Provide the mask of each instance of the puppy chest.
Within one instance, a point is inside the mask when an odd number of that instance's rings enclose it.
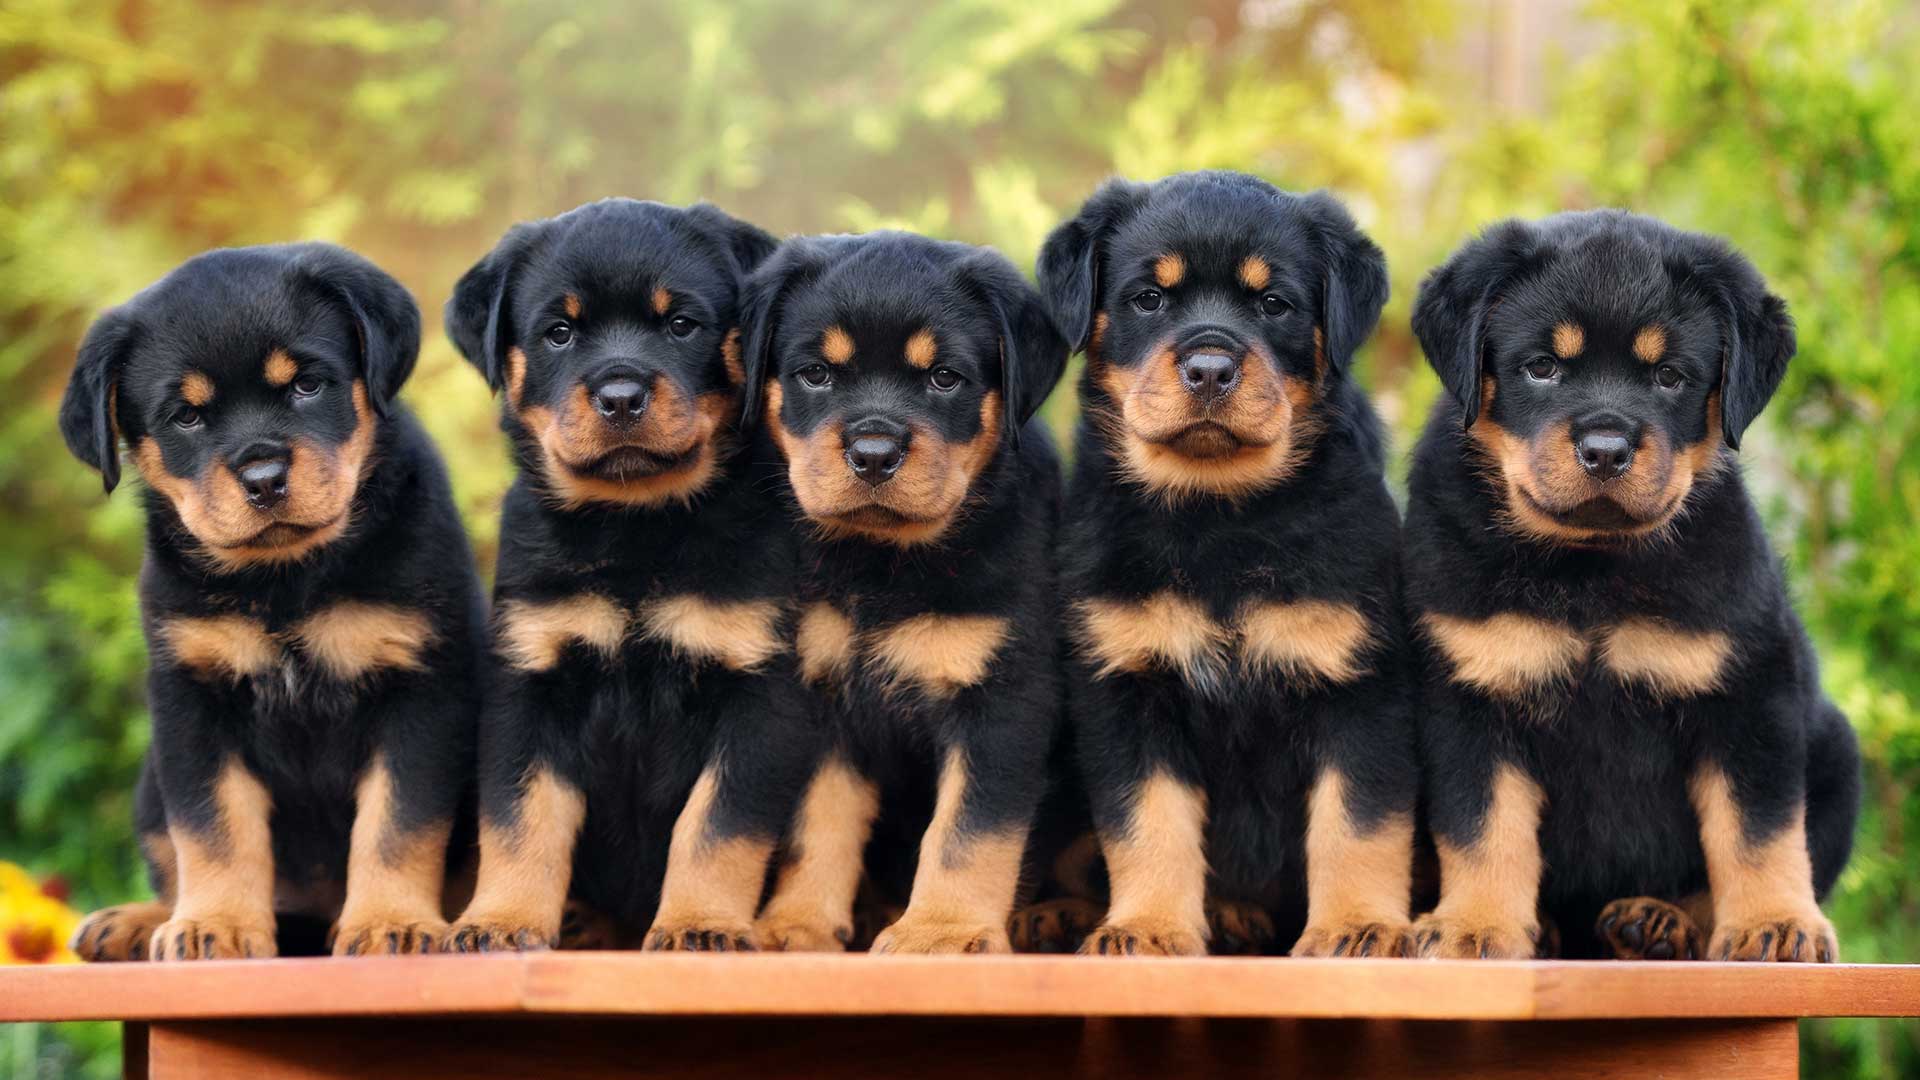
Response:
[[[277,623],[249,614],[164,617],[156,621],[152,638],[159,651],[202,682],[252,686],[257,693],[295,698],[302,688],[313,684],[357,684],[383,673],[425,670],[430,651],[441,635],[426,611],[401,605],[358,601],[340,601],[317,608],[295,620]]]
[[[907,692],[926,699],[943,700],[986,682],[1013,643],[1013,621],[1001,615],[928,612],[865,622],[856,606],[817,600],[803,608],[796,628],[795,645],[802,680],[817,688],[831,690],[859,689],[892,696]]]
[[[1170,587],[1138,598],[1090,597],[1073,604],[1067,623],[1075,650],[1099,679],[1126,674],[1168,673],[1203,691],[1251,678],[1276,677],[1295,685],[1328,685],[1352,682],[1368,672],[1370,655],[1381,643],[1377,627],[1357,606],[1343,601],[1252,596],[1223,610]]]
[[[664,657],[680,664],[742,672],[760,671],[787,647],[782,635],[782,606],[772,599],[724,599],[688,592],[627,601],[604,592],[586,591],[545,599],[520,598],[503,600],[495,614],[494,638],[496,655],[511,669],[528,674],[550,673],[573,663],[593,672],[609,667],[644,667]]]
[[[1419,630],[1449,681],[1499,701],[1520,704],[1575,703],[1573,692],[1596,680],[1657,703],[1707,695],[1724,689],[1735,658],[1732,638],[1724,631],[1687,629],[1665,619],[1638,616],[1622,618],[1599,627],[1583,627],[1523,612],[1501,612],[1480,618],[1426,612],[1417,619]]]

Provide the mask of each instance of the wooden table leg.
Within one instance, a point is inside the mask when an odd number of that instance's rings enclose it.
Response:
[[[122,1070],[123,1080],[149,1080],[148,1060],[148,1041],[149,1029],[147,1023],[128,1021],[122,1024]]]
[[[793,1077],[1144,1077],[1182,1074],[1229,1077],[1424,1077],[1492,1080],[1550,1075],[1556,1080],[1611,1076],[1713,1077],[1717,1080],[1785,1080],[1797,1074],[1798,1034],[1793,1020],[1506,1022],[1071,1019],[807,1018],[567,1018],[515,1015],[492,1019],[314,1020],[153,1023],[149,1042],[151,1080],[396,1080],[441,1076],[482,1078],[536,1076],[558,1080],[612,1076]]]

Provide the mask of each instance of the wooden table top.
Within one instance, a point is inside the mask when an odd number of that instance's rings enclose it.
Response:
[[[1920,966],[1677,963],[1014,957],[888,957],[811,955],[693,955],[616,953],[536,953],[512,955],[150,963],[0,968],[0,1021],[102,1019],[166,1020],[468,1014],[840,1016],[1096,1016],[1556,1020],[1631,1018],[1758,1018],[1920,1015]]]

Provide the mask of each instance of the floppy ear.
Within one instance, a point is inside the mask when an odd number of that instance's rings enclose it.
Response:
[[[764,230],[750,223],[727,214],[711,204],[702,202],[688,208],[687,214],[731,253],[737,265],[737,274],[744,276],[755,270],[778,246],[778,240]]]
[[[1525,222],[1510,220],[1495,225],[1460,249],[1422,282],[1412,314],[1412,327],[1429,362],[1445,388],[1461,406],[1464,426],[1471,426],[1479,414],[1485,319],[1500,290],[1527,265],[1534,245],[1534,232]]]
[[[126,306],[104,313],[90,328],[78,352],[75,367],[63,397],[57,422],[72,455],[100,472],[105,492],[111,494],[120,477],[119,454],[120,431],[115,411],[117,407],[117,386],[130,349],[137,335],[135,320]]]
[[[1370,334],[1389,295],[1389,278],[1384,252],[1358,227],[1342,203],[1326,192],[1316,192],[1304,198],[1306,209],[1319,226],[1327,266],[1322,295],[1322,327],[1326,357],[1333,371],[1344,375],[1355,352]]]
[[[506,233],[497,246],[461,276],[442,314],[446,332],[462,355],[484,375],[491,390],[498,392],[503,385],[506,350],[514,339],[508,307],[511,279],[531,245],[533,234],[529,225],[516,225]]]
[[[1798,347],[1795,326],[1783,300],[1768,291],[1756,271],[1742,265],[1738,283],[1725,296],[1727,335],[1720,391],[1723,433],[1727,446],[1737,450],[1747,426],[1760,414],[1779,386]]]
[[[1068,345],[1039,293],[998,253],[986,252],[965,264],[965,275],[993,312],[998,330],[1004,400],[1003,427],[1008,443],[1017,447],[1020,429],[1035,414],[1060,379],[1069,355]]]
[[[783,244],[754,271],[741,288],[742,359],[744,375],[742,428],[750,428],[758,422],[762,389],[773,368],[772,351],[782,303],[791,289],[817,272],[820,267],[820,256],[811,240],[793,239]]]
[[[352,317],[360,347],[362,369],[375,413],[383,419],[417,361],[420,342],[420,311],[411,293],[394,278],[363,257],[334,245],[314,244],[300,255],[295,269],[339,301]]]
[[[1111,179],[1083,204],[1076,217],[1056,227],[1044,243],[1037,258],[1036,272],[1044,302],[1060,332],[1065,335],[1071,352],[1084,352],[1088,346],[1099,297],[1101,267],[1105,239],[1147,201],[1149,186],[1117,178]]]

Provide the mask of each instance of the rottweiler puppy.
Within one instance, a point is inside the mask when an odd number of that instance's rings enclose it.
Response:
[[[1353,354],[1374,326],[1389,289],[1384,256],[1329,195],[1295,195],[1243,174],[1197,171],[1146,184],[1112,180],[1045,241],[1039,275],[1057,320],[1087,359],[1079,390],[1083,407],[1060,547],[1067,627],[1069,712],[1110,882],[1111,907],[1081,951],[1108,954],[1203,954],[1214,923],[1235,951],[1291,950],[1298,955],[1397,955],[1406,951],[1417,773],[1398,592],[1397,515],[1384,482],[1380,425],[1351,371]]]
[[[754,465],[764,445],[739,431],[744,374],[738,332],[741,281],[776,245],[768,233],[713,208],[610,199],[515,227],[460,280],[445,312],[448,335],[504,397],[502,417],[520,471],[504,502],[493,623],[494,676],[479,734],[480,864],[476,894],[447,941],[451,951],[543,948],[557,943],[568,894],[607,917],[651,948],[747,948],[768,862],[812,758],[790,647],[795,536],[781,501]]]
[[[1417,949],[1425,956],[1530,957],[1548,925],[1571,956],[1833,961],[1837,942],[1818,905],[1847,860],[1859,795],[1859,757],[1849,723],[1820,693],[1816,662],[1735,462],[1741,437],[1780,383],[1797,344],[1789,313],[1751,264],[1724,242],[1620,211],[1593,211],[1498,224],[1464,246],[1422,284],[1412,322],[1446,390],[1414,455],[1406,533],[1407,601],[1424,665],[1421,737],[1428,813],[1441,867],[1441,902],[1416,925]]]
[[[334,922],[333,952],[429,952],[444,935],[443,874],[455,821],[469,788],[484,630],[483,599],[443,466],[428,437],[395,397],[417,360],[418,306],[400,284],[358,255],[315,243],[216,250],[192,259],[95,323],[84,340],[59,416],[70,449],[115,488],[123,441],[145,486],[146,552],[139,590],[150,659],[148,694],[154,734],[135,799],[137,826],[158,900],[96,911],[77,931],[74,950],[88,960],[272,957],[294,915]]]
[[[746,341],[749,402],[785,458],[786,494],[803,526],[797,654],[801,675],[827,719],[832,742],[813,766],[771,897],[756,928],[764,948],[837,951],[851,939],[855,893],[871,838],[873,883],[882,897],[909,892],[904,913],[873,941],[874,952],[1007,952],[1006,920],[1015,898],[1029,827],[1046,783],[1045,759],[1059,711],[1051,553],[1057,519],[1060,468],[1047,431],[1032,417],[1063,371],[1067,349],[1036,292],[1004,258],[989,249],[886,232],[788,241],[750,282]],[[893,868],[890,853],[913,864]]]

